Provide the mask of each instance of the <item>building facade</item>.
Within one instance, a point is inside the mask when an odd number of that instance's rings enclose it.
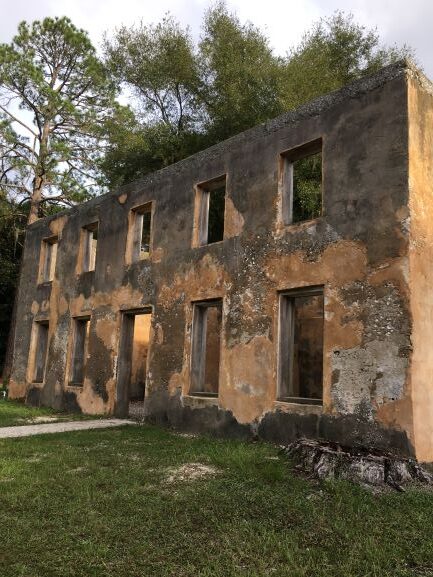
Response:
[[[39,220],[28,227],[19,293],[13,368],[9,396],[56,408],[125,416],[142,405],[149,419],[185,429],[287,442],[301,436],[393,450],[433,462],[433,358],[429,348],[433,338],[433,100],[431,84],[408,62],[399,62],[372,76],[241,134],[134,183],[55,216]]]

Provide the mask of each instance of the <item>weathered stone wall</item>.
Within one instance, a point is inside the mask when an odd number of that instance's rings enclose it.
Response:
[[[139,181],[53,218],[41,220],[29,228],[25,248],[11,395],[28,401],[92,413],[116,411],[116,380],[122,311],[153,306],[152,325],[148,358],[147,413],[151,419],[185,428],[246,436],[253,434],[282,443],[303,435],[351,444],[367,444],[413,454],[415,450],[412,397],[414,375],[410,373],[412,316],[416,312],[410,302],[409,230],[408,77],[412,72],[401,62],[372,77],[244,133]],[[323,406],[290,404],[276,401],[278,291],[323,284],[325,300]],[[281,222],[280,153],[318,138],[323,138],[323,171],[324,215],[315,220],[287,226]],[[219,399],[189,396],[192,310],[192,301],[223,298]],[[198,247],[194,239],[195,184],[227,174],[227,192],[224,242]],[[131,208],[154,201],[151,259],[127,265],[125,255]],[[83,388],[67,386],[71,316],[91,314],[88,364]],[[45,384],[31,384],[27,370],[33,319],[50,318],[50,339]],[[99,235],[95,272],[76,274],[80,228],[99,220]],[[56,274],[51,284],[36,286],[41,239],[59,234]],[[419,366],[417,376],[426,384],[428,377]],[[433,460],[430,448],[421,454]],[[412,234],[418,236],[427,219]]]
[[[411,296],[411,311],[413,320],[412,341],[413,349],[410,376],[406,396],[412,401],[413,435],[417,455],[421,460],[433,461],[433,347],[433,159],[433,88],[427,80],[414,70],[409,75],[408,105],[409,115],[409,156],[410,226],[409,267]],[[392,415],[394,421],[399,421],[401,412]]]

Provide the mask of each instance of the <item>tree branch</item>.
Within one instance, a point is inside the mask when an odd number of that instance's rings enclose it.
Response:
[[[6,108],[4,106],[0,105],[0,109],[6,114],[14,121],[21,125],[22,126],[32,134],[33,136],[38,137],[38,135],[28,126],[22,121],[14,115]]]

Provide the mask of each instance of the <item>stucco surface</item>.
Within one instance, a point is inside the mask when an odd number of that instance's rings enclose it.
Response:
[[[433,399],[429,390],[433,368],[429,346],[433,324],[431,317],[431,216],[431,96],[429,83],[407,62],[400,62],[369,78],[324,97],[109,194],[60,215],[34,223],[27,232],[20,292],[11,397],[25,397],[28,402],[92,413],[119,413],[121,393],[118,373],[123,314],[151,308],[152,316],[147,364],[146,413],[149,419],[188,429],[282,441],[310,435],[349,444],[370,444],[433,460],[432,429]],[[323,285],[324,299],[323,406],[313,406],[277,401],[278,299],[280,291]],[[323,214],[319,218],[287,226],[281,220],[281,155],[295,147],[322,138],[323,173]],[[223,302],[218,398],[199,399],[190,394],[191,343],[193,302],[221,298]],[[226,174],[225,238],[223,242],[197,247],[197,184]],[[72,318],[89,314],[90,320],[89,356],[84,384],[80,388],[68,386]],[[128,226],[133,208],[152,202],[152,233],[150,258],[132,264],[128,258]],[[42,386],[31,383],[32,323],[47,319],[50,323],[46,378]],[[77,268],[81,228],[97,220],[99,224],[96,270],[80,274]],[[59,237],[55,278],[51,283],[37,285],[41,240],[55,234]]]

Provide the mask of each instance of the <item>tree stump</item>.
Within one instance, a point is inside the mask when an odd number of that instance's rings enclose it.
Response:
[[[390,486],[402,492],[405,484],[420,483],[424,485],[433,485],[433,476],[414,459],[406,459],[387,453],[365,448],[348,448],[335,443],[305,439],[299,439],[284,449],[285,454],[292,460],[296,469],[312,477],[319,479],[335,478],[348,480],[359,484],[375,486]]]

